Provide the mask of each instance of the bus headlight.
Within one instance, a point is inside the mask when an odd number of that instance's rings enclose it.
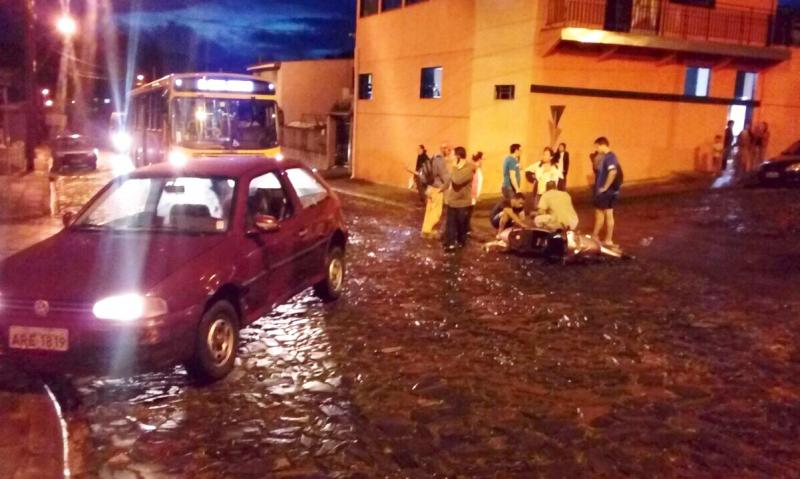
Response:
[[[176,149],[170,151],[168,157],[168,161],[173,165],[179,167],[185,166],[188,161],[188,156],[183,151]]]
[[[280,162],[284,160],[284,155],[280,152],[275,155],[275,159]]]
[[[120,153],[124,153],[128,152],[130,148],[132,143],[132,139],[130,135],[123,131],[119,131],[112,134],[111,138],[112,144],[116,151]]]

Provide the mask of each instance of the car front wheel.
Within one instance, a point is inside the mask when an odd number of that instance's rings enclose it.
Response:
[[[339,246],[334,246],[329,251],[326,257],[325,267],[326,277],[314,286],[314,290],[316,295],[325,302],[331,302],[336,300],[341,296],[344,285],[345,274],[346,270],[344,254],[343,250]]]
[[[196,382],[209,383],[222,379],[230,373],[234,366],[239,343],[238,316],[235,309],[228,301],[222,300],[214,304],[202,317],[198,330],[193,358],[185,365],[189,374]]]

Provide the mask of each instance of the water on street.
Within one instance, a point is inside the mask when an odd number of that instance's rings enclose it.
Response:
[[[347,293],[337,304],[324,305],[306,292],[243,331],[239,363],[229,379],[207,388],[190,385],[182,368],[125,379],[78,378],[66,396],[74,456],[84,457],[72,466],[76,477],[342,477],[362,478],[385,477],[796,477],[800,468],[800,339],[798,331],[800,254],[795,236],[800,230],[800,190],[737,190],[633,201],[618,210],[618,239],[638,260],[559,266],[528,258],[484,253],[475,242],[457,254],[444,254],[439,244],[418,238],[421,210],[406,210],[350,198],[344,201],[351,232]],[[590,216],[582,213],[583,228],[589,229]]]

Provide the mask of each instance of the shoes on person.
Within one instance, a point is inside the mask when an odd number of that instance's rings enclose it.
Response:
[[[448,253],[450,252],[454,252],[458,249],[457,246],[453,244],[448,244],[450,245],[444,245],[444,251]]]

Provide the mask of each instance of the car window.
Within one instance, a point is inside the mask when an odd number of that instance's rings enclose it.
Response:
[[[227,230],[236,181],[232,179],[223,178],[178,177],[176,178],[128,178],[116,182],[102,194],[91,202],[87,209],[74,223],[75,228],[98,228],[122,231],[165,231],[181,233],[219,233]]]
[[[296,192],[303,207],[306,208],[314,205],[324,200],[328,195],[327,190],[307,171],[301,168],[291,168],[286,171],[289,180]]]
[[[291,201],[288,196],[279,179],[275,173],[271,172],[255,178],[251,181],[248,191],[248,221],[251,221],[254,216],[258,214],[271,216],[280,221],[290,218],[293,213],[293,209]]]
[[[154,186],[150,179],[128,179],[117,187],[113,187],[99,200],[91,208],[79,223],[90,225],[106,225],[122,219],[142,214],[146,211],[148,199]]]

